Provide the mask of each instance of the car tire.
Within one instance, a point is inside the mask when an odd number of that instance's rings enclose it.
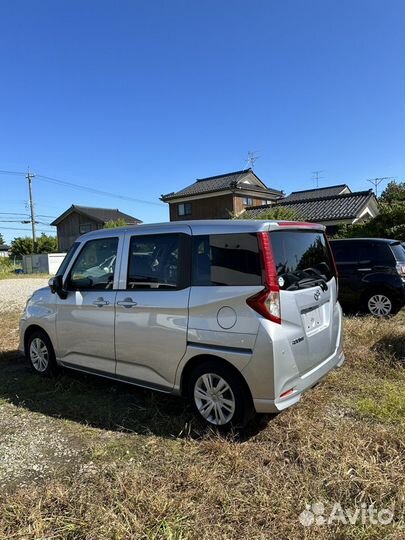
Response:
[[[227,431],[232,428],[239,429],[244,428],[255,415],[252,398],[245,382],[240,375],[231,368],[217,361],[208,360],[195,368],[190,375],[188,383],[188,393],[190,401],[197,416],[207,424],[222,431]]]
[[[375,317],[389,317],[395,315],[400,309],[394,297],[391,293],[384,290],[373,290],[365,296],[364,306],[364,310],[369,314]]]
[[[36,330],[28,338],[25,349],[26,357],[30,364],[33,371],[41,376],[48,377],[54,374],[56,370],[56,362],[54,350],[51,342],[47,334],[40,330]]]

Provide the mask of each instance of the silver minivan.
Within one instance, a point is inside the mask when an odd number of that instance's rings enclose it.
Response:
[[[197,414],[209,424],[225,428],[245,425],[255,413],[275,413],[297,402],[304,391],[315,384],[333,368],[344,363],[342,344],[342,314],[337,298],[337,275],[323,225],[281,221],[235,220],[211,220],[142,225],[123,228],[98,230],[84,235],[74,243],[48,288],[38,289],[27,303],[20,325],[20,346],[36,372],[48,376],[57,365],[189,398]]]

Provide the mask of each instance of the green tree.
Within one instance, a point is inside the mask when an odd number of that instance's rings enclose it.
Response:
[[[36,245],[37,243],[36,249],[37,253],[54,253],[58,251],[58,245],[57,238],[54,236],[47,235],[43,232],[37,240]]]
[[[277,220],[284,220],[291,221],[298,220],[299,218],[298,214],[290,208],[283,206],[277,206],[265,209],[253,218],[250,216],[248,211],[241,214],[237,216],[233,214],[233,219],[254,219]]]
[[[0,232],[0,245],[1,245],[5,244],[5,240],[2,234]]]
[[[11,243],[10,249],[11,255],[19,259],[21,259],[23,255],[27,255],[33,253],[33,243],[31,237],[16,237]]]
[[[383,191],[379,200],[380,203],[396,204],[401,202],[405,203],[405,182],[401,182],[391,181],[387,185],[384,191]]]
[[[343,238],[352,237],[368,237],[391,238],[405,242],[405,182],[397,182],[393,181],[389,183],[378,201],[379,214],[365,223],[345,226],[341,227],[335,237]]]
[[[10,249],[12,256],[21,259],[23,255],[33,254],[33,243],[31,237],[16,237],[11,243]],[[47,235],[43,232],[37,240],[36,245],[36,253],[53,253],[58,251],[58,247],[57,238],[53,236]]]
[[[120,218],[116,220],[111,220],[105,223],[104,227],[102,228],[113,228],[122,227],[127,225],[126,221],[122,218]]]

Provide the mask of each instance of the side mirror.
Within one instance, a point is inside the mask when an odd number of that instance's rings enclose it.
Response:
[[[63,288],[63,282],[61,274],[56,276],[49,279],[48,284],[52,293],[54,294],[56,293],[62,299],[66,299],[67,295],[66,291]]]

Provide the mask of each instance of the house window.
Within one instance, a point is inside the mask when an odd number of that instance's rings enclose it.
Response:
[[[253,198],[249,197],[243,197],[243,205],[246,206],[253,206]]]
[[[84,234],[89,232],[93,230],[93,225],[90,223],[82,223],[81,225],[80,223],[79,230],[80,234]]]
[[[180,216],[184,216],[191,215],[192,213],[192,207],[191,202],[188,202],[184,203],[179,203],[178,206],[178,215]]]

